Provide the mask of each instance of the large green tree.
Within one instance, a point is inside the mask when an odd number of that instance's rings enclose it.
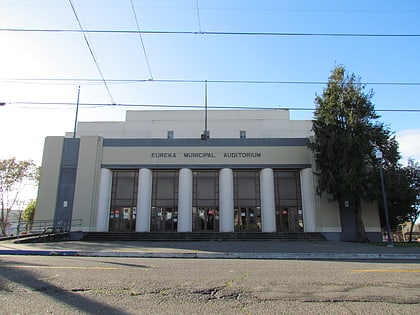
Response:
[[[408,180],[408,194],[410,198],[410,206],[406,212],[402,214],[402,218],[404,218],[411,223],[411,226],[409,238],[410,243],[412,239],[412,234],[415,223],[420,216],[420,164],[413,159],[409,159],[408,164],[404,169]]]
[[[354,74],[348,75],[344,66],[337,66],[332,71],[327,86],[321,95],[317,95],[315,99],[316,107],[313,124],[314,137],[309,146],[313,153],[316,166],[317,190],[318,194],[326,194],[332,201],[338,201],[340,212],[342,232],[341,234],[342,240],[351,241],[368,241],[363,224],[361,206],[362,201],[370,202],[377,198],[377,187],[376,182],[378,165],[374,155],[375,147],[383,151],[385,163],[392,165],[399,161],[398,145],[391,133],[382,123],[378,122],[379,115],[375,111],[372,103],[373,91],[365,91],[365,87]]]
[[[13,158],[0,160],[0,233],[5,236],[8,223],[10,212],[18,203],[20,194],[24,191],[25,187],[37,181],[39,172],[35,164],[32,160],[24,160],[20,161],[13,157]]]
[[[407,168],[403,167],[396,168],[384,169],[384,178],[387,200],[387,205],[389,213],[389,219],[390,225],[393,230],[397,229],[399,225],[407,222],[408,216],[412,209],[413,202],[415,202],[415,196],[411,187],[410,179]],[[383,200],[378,195],[379,205],[382,213],[384,213],[384,207]],[[385,219],[383,215],[380,220],[383,227],[385,224]]]
[[[411,237],[412,229],[416,221],[420,215],[420,164],[413,159],[409,159],[407,166],[390,167],[386,165],[384,175],[387,199],[387,204],[390,216],[389,217],[391,228],[396,230],[400,224],[404,224],[407,222],[411,222],[411,228],[409,240],[411,241]],[[378,197],[381,213],[384,213],[384,206],[382,201]],[[385,220],[382,215],[381,222],[383,226],[385,224]]]

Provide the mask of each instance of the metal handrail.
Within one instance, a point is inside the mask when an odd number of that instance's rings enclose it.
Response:
[[[54,220],[35,220],[28,223],[22,220],[20,221],[9,221],[8,224],[10,227],[8,228],[9,234],[3,237],[12,236],[17,236],[17,237],[25,235],[37,235],[43,233],[47,229],[51,227],[62,228],[60,225],[55,224]],[[71,229],[77,228],[82,226],[82,219],[72,219],[71,222]]]

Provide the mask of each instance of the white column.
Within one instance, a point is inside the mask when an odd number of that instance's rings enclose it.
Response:
[[[101,232],[107,232],[109,225],[109,217],[111,197],[112,179],[112,171],[108,169],[101,169],[100,174],[99,191],[98,202],[98,206],[96,220],[96,231]]]
[[[261,169],[260,176],[261,200],[261,212],[262,228],[262,232],[276,232],[275,202],[274,187],[274,181],[273,170],[270,168]]]
[[[152,184],[152,171],[149,169],[139,169],[138,190],[137,203],[136,226],[136,232],[150,232],[151,216],[151,206]]]
[[[178,232],[192,232],[192,171],[189,169],[181,169],[179,172],[179,185],[178,208]]]
[[[220,224],[219,228],[220,232],[234,232],[234,208],[233,185],[233,173],[232,169],[225,168],[220,170],[219,175],[219,213],[220,219],[219,224]]]
[[[301,182],[302,200],[304,227],[304,232],[316,232],[315,213],[315,186],[313,173],[311,168],[306,168],[301,171]]]

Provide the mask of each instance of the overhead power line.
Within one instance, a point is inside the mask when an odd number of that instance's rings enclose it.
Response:
[[[223,84],[274,84],[297,85],[325,85],[329,83],[326,81],[297,81],[255,80],[206,80],[184,79],[106,79],[107,83],[115,84],[134,83],[145,83],[149,82],[164,83],[195,83],[202,84],[206,82],[208,83]],[[69,78],[0,78],[0,81],[6,82],[39,83],[45,82],[49,84],[52,82],[69,82],[69,84],[80,83],[103,83],[102,79]],[[371,82],[360,82],[361,85],[408,86],[420,86],[420,82],[387,82],[373,81]]]
[[[90,44],[85,32],[84,31],[81,23],[79,19],[76,11],[74,6],[72,2],[72,0],[68,0],[71,7],[77,22],[80,28],[80,30],[83,34],[86,43],[94,62],[99,73],[102,79],[102,81],[113,104],[114,103],[115,105],[115,102],[108,86],[104,76],[102,72],[97,59]]]
[[[242,36],[263,36],[286,37],[420,37],[420,34],[412,33],[413,34],[403,33],[332,33],[290,32],[241,32],[219,31],[186,31],[152,30],[93,30],[79,29],[81,30],[73,29],[44,29],[22,28],[0,28],[0,31],[9,32],[38,32],[61,33],[93,33],[108,34],[106,33],[115,34],[140,34],[173,35],[219,35]]]
[[[153,79],[153,77],[149,61],[147,55],[146,50],[142,36],[142,34],[140,33],[138,33],[141,44],[143,51],[145,59],[148,69],[150,77],[150,79],[154,80]],[[131,0],[131,6],[135,20],[138,31],[140,31],[140,28],[138,20],[137,15],[133,1],[134,0]]]
[[[198,21],[199,33],[202,33],[201,25],[200,16],[199,4],[198,1],[200,0],[196,0],[196,7],[197,17]]]
[[[206,105],[188,105],[166,104],[143,104],[121,103],[117,104],[101,103],[79,103],[79,106],[104,107],[110,106],[127,107],[144,107],[167,108],[194,108],[203,109]],[[267,110],[278,110],[301,111],[313,111],[316,109],[313,107],[266,107],[244,106],[230,106],[212,105],[208,105],[209,109],[234,109]],[[38,105],[61,106],[75,106],[74,102],[12,102],[8,104],[29,105]],[[393,108],[389,109],[375,109],[376,112],[387,112],[420,113],[420,108],[417,109],[413,108],[404,108],[402,109]]]

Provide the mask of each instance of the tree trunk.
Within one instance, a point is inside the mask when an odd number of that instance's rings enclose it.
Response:
[[[415,221],[413,221],[412,220],[409,234],[409,238],[408,242],[411,243],[412,241],[412,235],[415,223]]]
[[[0,219],[0,235],[2,236],[6,236],[6,231],[7,221],[5,221],[3,217],[1,218]]]

